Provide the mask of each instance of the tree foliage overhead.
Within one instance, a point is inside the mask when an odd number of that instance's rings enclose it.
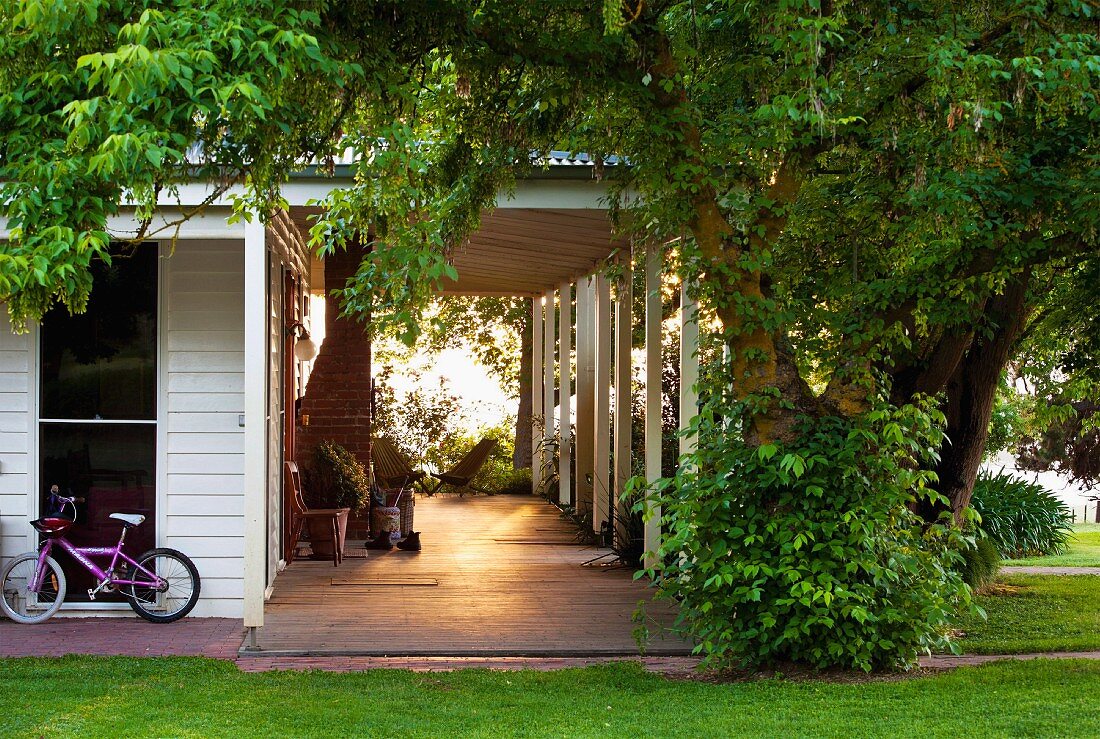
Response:
[[[1096,270],[1100,55],[1095,4],[1086,0],[831,0],[672,2],[428,2],[191,0],[171,4],[16,0],[0,8],[0,202],[13,233],[0,259],[0,292],[16,321],[39,316],[56,299],[79,310],[90,288],[88,264],[107,255],[106,221],[130,199],[142,219],[179,184],[197,177],[217,188],[240,184],[239,209],[269,215],[291,170],[349,151],[355,159],[354,184],[330,195],[312,236],[321,253],[370,237],[374,248],[344,292],[345,306],[412,340],[434,285],[455,274],[447,256],[479,222],[481,210],[531,166],[531,152],[562,148],[589,153],[614,185],[612,212],[624,233],[669,245],[681,275],[697,280],[700,301],[720,319],[723,356],[704,372],[705,433],[697,457],[676,476],[685,511],[698,512],[723,476],[760,483],[747,493],[772,514],[784,513],[791,490],[833,486],[838,500],[861,495],[850,476],[877,481],[881,528],[852,533],[876,539],[859,557],[899,558],[914,545],[926,547],[901,590],[879,590],[878,565],[853,570],[824,555],[797,565],[740,541],[760,569],[706,573],[671,571],[666,583],[722,584],[729,608],[746,614],[759,577],[814,605],[853,592],[868,603],[903,603],[911,623],[869,655],[846,645],[814,661],[877,665],[886,653],[905,660],[930,642],[957,584],[939,561],[946,539],[921,535],[899,507],[915,507],[930,522],[945,508],[964,518],[1002,371],[1044,309],[1044,300]],[[798,622],[799,638],[761,611],[757,643],[735,633],[714,651],[749,661],[794,656],[819,622]],[[1083,321],[1066,315],[1078,365],[1095,366],[1094,343],[1076,340]],[[879,422],[914,415],[943,420],[947,442],[931,450],[925,421]],[[680,547],[691,550],[715,532],[692,528],[670,516]],[[793,461],[810,448],[823,460],[811,468]],[[612,154],[630,166],[600,166]],[[739,502],[729,516],[752,517]],[[907,464],[935,474],[909,476]],[[821,536],[849,536],[827,525]]]
[[[170,201],[174,188],[189,182],[209,182],[212,200],[236,183],[248,183],[251,199],[270,206],[282,181],[311,158],[329,156],[337,142],[344,111],[363,88],[368,72],[360,62],[363,53],[346,48],[339,59],[323,49],[324,23],[316,11],[293,3],[181,2],[171,4],[90,0],[79,3],[32,1],[5,3],[0,12],[0,155],[0,199],[12,236],[0,259],[0,291],[16,324],[39,317],[56,300],[81,311],[91,288],[89,264],[108,257],[107,219],[125,202],[135,205],[140,228],[131,238],[147,237],[149,218],[158,201]]]

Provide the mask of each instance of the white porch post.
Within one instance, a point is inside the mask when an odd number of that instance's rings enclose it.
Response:
[[[685,282],[681,286],[681,331],[680,354],[680,397],[679,414],[681,431],[689,427],[690,421],[698,414],[698,395],[695,387],[699,376],[699,360],[698,356],[699,332],[696,300],[689,294],[692,287]],[[681,455],[691,452],[697,447],[697,435],[689,435],[680,437],[679,451]]]
[[[623,276],[618,286],[615,305],[614,434],[614,488],[616,509],[622,519],[629,515],[629,506],[624,503],[622,498],[627,481],[631,474],[631,398],[632,292],[631,265],[629,257],[625,262]]]
[[[551,439],[554,435],[555,375],[555,294],[552,289],[544,295],[543,365],[543,439]],[[533,478],[538,475],[540,471],[533,471]],[[546,455],[540,455],[545,462]],[[546,490],[547,496],[551,491]]]
[[[595,284],[593,276],[587,276],[577,281],[576,355],[577,359],[576,382],[576,453],[575,462],[576,495],[578,508],[591,505],[593,498],[593,418],[595,398],[594,382],[595,378],[594,356],[595,350],[594,304],[595,296]]]
[[[655,243],[647,245],[646,260],[645,339],[646,354],[645,375],[645,474],[647,482],[652,484],[662,476],[661,464],[662,434],[662,358],[661,335],[662,304],[660,290],[661,264],[659,249]],[[644,564],[648,568],[657,565],[655,554],[659,550],[661,531],[661,506],[653,500],[653,493],[647,493],[647,519],[644,526],[644,549],[648,553]]]
[[[543,354],[543,297],[533,296],[531,300],[532,309],[531,316],[531,337],[532,355],[530,371],[531,385],[531,417],[539,414],[543,406],[543,383],[544,377]],[[532,493],[537,492],[538,474],[542,464],[542,451],[541,447],[543,428],[534,424],[532,417],[531,432],[531,465]]]
[[[570,376],[572,332],[571,286],[569,282],[564,282],[560,285],[559,296],[559,388],[559,502],[563,504],[571,504],[571,457],[570,448],[571,426],[571,380]]]
[[[267,528],[265,523],[267,454],[266,405],[267,380],[268,298],[267,254],[265,226],[256,218],[245,226],[244,247],[245,268],[244,303],[244,389],[244,498],[243,619],[249,635],[249,646],[256,646],[256,630],[264,623],[265,559]]]
[[[603,523],[610,518],[609,496],[611,489],[609,478],[610,460],[610,413],[611,327],[610,284],[605,274],[601,273],[595,277],[594,334],[595,360],[594,387],[595,391],[593,445],[593,530],[598,533]]]

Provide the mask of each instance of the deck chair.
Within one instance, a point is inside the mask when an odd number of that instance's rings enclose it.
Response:
[[[478,488],[470,484],[471,480],[477,475],[497,443],[495,439],[485,438],[480,441],[457,463],[449,471],[431,474],[439,481],[425,491],[432,496],[447,484],[459,490],[461,496],[467,489],[492,495],[492,493],[484,489]]]
[[[285,468],[288,481],[293,489],[291,539],[288,556],[288,565],[293,561],[305,522],[308,518],[326,519],[331,521],[334,566],[338,566],[343,561],[343,542],[340,536],[340,518],[350,512],[350,508],[311,509],[306,506],[302,492],[301,476],[297,464],[292,461],[285,461]]]
[[[385,438],[377,438],[372,441],[372,456],[375,478],[383,488],[401,488],[421,482],[427,475],[422,471],[413,469],[407,457],[401,453],[393,442]]]

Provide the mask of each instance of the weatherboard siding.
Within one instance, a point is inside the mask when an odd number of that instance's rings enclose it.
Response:
[[[244,509],[244,436],[239,417],[244,413],[244,255],[241,241],[182,241],[165,261],[162,351],[163,372],[161,456],[163,463],[160,544],[186,552],[197,564],[202,578],[202,598],[192,615],[241,617],[243,603]]]
[[[0,305],[0,567],[12,556],[28,550],[32,547],[29,523],[33,513],[31,462],[32,437],[31,404],[34,385],[32,376],[33,358],[32,333],[12,334],[6,310]]]

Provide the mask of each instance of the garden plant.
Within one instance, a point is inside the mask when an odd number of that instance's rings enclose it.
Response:
[[[1071,519],[1069,510],[1055,495],[1038,484],[1002,471],[998,473],[980,472],[975,483],[972,505],[980,517],[980,528],[996,545],[1004,557],[1013,559],[1025,557],[1058,554],[1064,550],[1071,535]]]

